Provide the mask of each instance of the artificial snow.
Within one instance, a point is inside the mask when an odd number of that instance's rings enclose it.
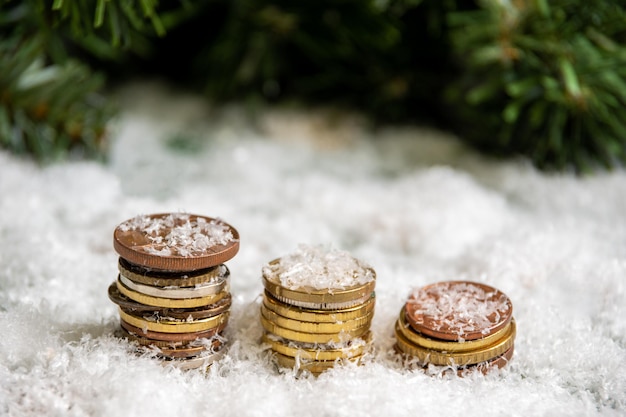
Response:
[[[297,249],[281,257],[277,260],[267,264],[262,269],[263,275],[274,282],[279,283],[282,287],[294,290],[305,288],[319,290],[338,290],[355,287],[367,284],[375,279],[375,274],[372,268],[356,259],[346,251],[319,245],[312,245],[300,244]]]
[[[189,257],[210,254],[216,245],[225,245],[235,240],[232,232],[229,227],[220,221],[213,219],[209,221],[203,217],[196,217],[192,220],[190,215],[186,213],[175,212],[162,216],[138,215],[122,223],[117,227],[123,232],[134,231],[140,233],[151,243],[134,249],[144,251],[149,254],[163,257],[174,256]]]
[[[444,282],[415,290],[407,302],[410,308],[412,318],[415,323],[423,325],[426,320],[433,325],[435,330],[446,329],[446,331],[461,336],[479,331],[485,334],[489,334],[495,326],[500,325],[500,319],[504,314],[511,315],[511,309],[510,302],[507,296],[496,290],[492,291],[486,291],[480,286],[470,282]]]
[[[522,161],[497,162],[477,155],[446,134],[421,128],[388,128],[370,131],[362,118],[323,110],[275,110],[259,112],[254,122],[245,121],[246,109],[209,109],[199,97],[188,97],[146,85],[126,87],[121,94],[123,111],[115,129],[108,163],[70,162],[44,167],[0,150],[0,415],[21,416],[327,416],[620,416],[626,414],[626,173],[622,170],[585,177],[540,173]],[[133,353],[133,348],[113,335],[120,322],[116,306],[108,300],[107,287],[117,278],[117,260],[111,236],[116,225],[141,213],[186,212],[221,218],[239,230],[241,249],[228,264],[234,305],[226,332],[230,349],[207,373],[183,371]],[[269,262],[291,252],[299,244],[335,246],[372,266],[376,272],[376,307],[372,327],[374,352],[362,366],[337,367],[315,378],[277,371],[260,340],[261,267]],[[485,376],[428,375],[403,369],[393,354],[393,327],[401,308],[414,289],[445,280],[471,280],[491,285],[511,297],[517,326],[514,360],[504,369]]]

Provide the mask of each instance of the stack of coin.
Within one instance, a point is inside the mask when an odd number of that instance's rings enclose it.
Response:
[[[109,297],[119,308],[122,335],[138,345],[140,351],[152,350],[166,362],[183,369],[189,369],[207,366],[223,355],[226,339],[221,335],[227,324],[231,302],[229,290],[229,270],[223,263],[235,256],[239,248],[239,234],[233,227],[217,219],[182,213],[165,213],[139,216],[121,223],[114,231],[114,248],[120,256],[118,265],[119,273],[117,280],[109,287]]]
[[[318,247],[307,247],[301,246],[297,252],[271,262],[263,268],[262,278],[265,289],[261,311],[261,322],[265,331],[261,341],[272,349],[279,366],[319,374],[338,362],[349,361],[357,362],[369,348],[371,341],[370,326],[374,312],[375,300],[375,272],[371,267],[365,266],[345,252],[337,251],[326,251]]]
[[[413,292],[406,303],[402,308],[395,326],[396,342],[395,348],[404,358],[406,363],[415,364],[420,366],[437,365],[451,367],[462,373],[469,369],[477,369],[484,372],[495,367],[503,367],[512,358],[516,328],[511,301],[504,293],[488,285],[467,281],[449,281],[428,285]]]

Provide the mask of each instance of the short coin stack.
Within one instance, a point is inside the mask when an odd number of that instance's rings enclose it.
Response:
[[[261,322],[265,331],[261,341],[272,349],[279,366],[318,374],[342,361],[358,361],[369,348],[371,340],[370,326],[374,312],[375,300],[375,272],[345,252],[336,250],[327,250],[321,247],[301,245],[294,253],[271,262],[263,267],[262,276],[265,289],[261,311]]]
[[[109,288],[109,297],[119,308],[122,335],[139,345],[140,350],[153,350],[166,362],[183,369],[191,369],[207,366],[223,355],[225,340],[221,335],[227,324],[231,302],[229,290],[229,270],[223,263],[235,256],[239,248],[239,235],[233,227],[217,219],[183,213],[163,213],[136,217],[120,224],[114,231],[114,247],[119,256],[119,277]]]
[[[512,358],[516,328],[511,301],[504,293],[488,285],[467,281],[449,281],[432,284],[414,291],[402,309],[395,326],[396,350],[403,355],[407,363],[416,363],[421,366],[436,365],[452,367],[461,372],[467,369],[477,369],[484,372],[495,367],[503,367]]]

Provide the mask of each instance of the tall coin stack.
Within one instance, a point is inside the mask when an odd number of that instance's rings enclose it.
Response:
[[[261,322],[265,331],[261,341],[272,349],[279,366],[318,374],[342,361],[359,361],[371,344],[370,325],[374,314],[375,298],[375,271],[354,258],[346,252],[314,246],[301,246],[293,253],[272,261],[262,268],[262,278],[265,290],[261,310]]]
[[[119,277],[109,288],[109,298],[119,306],[119,311],[122,335],[138,344],[140,351],[152,350],[164,361],[182,369],[192,369],[209,365],[223,355],[225,343],[222,333],[227,324],[231,302],[229,290],[229,270],[223,263],[235,256],[239,248],[239,234],[233,227],[217,219],[184,213],[166,213],[138,216],[120,224],[114,231],[114,247],[119,256]]]
[[[474,368],[484,372],[495,367],[500,368],[507,364],[513,355],[516,328],[511,301],[504,293],[488,285],[467,281],[449,281],[428,285],[413,292],[402,309],[395,326],[396,344],[396,351],[403,355],[407,363],[415,363],[420,366],[437,365],[455,368],[460,373]]]

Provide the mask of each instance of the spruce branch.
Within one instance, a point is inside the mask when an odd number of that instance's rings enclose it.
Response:
[[[41,161],[50,161],[66,156],[70,152],[77,152],[88,157],[99,157],[103,153],[105,125],[112,112],[98,92],[104,79],[100,76],[92,74],[88,68],[74,60],[68,60],[63,64],[47,64],[44,49],[45,41],[38,37],[14,36],[0,40],[0,145],[17,153],[27,153],[32,154]]]
[[[520,153],[529,156],[538,167],[560,169],[573,168],[578,171],[590,171],[599,165],[609,168],[626,162],[626,7],[613,0],[555,0],[549,3],[542,0],[525,0],[511,1],[483,0],[478,10],[449,13],[453,48],[463,74],[446,93],[450,105],[456,104],[455,117],[461,128],[461,134],[485,150],[501,154]]]

